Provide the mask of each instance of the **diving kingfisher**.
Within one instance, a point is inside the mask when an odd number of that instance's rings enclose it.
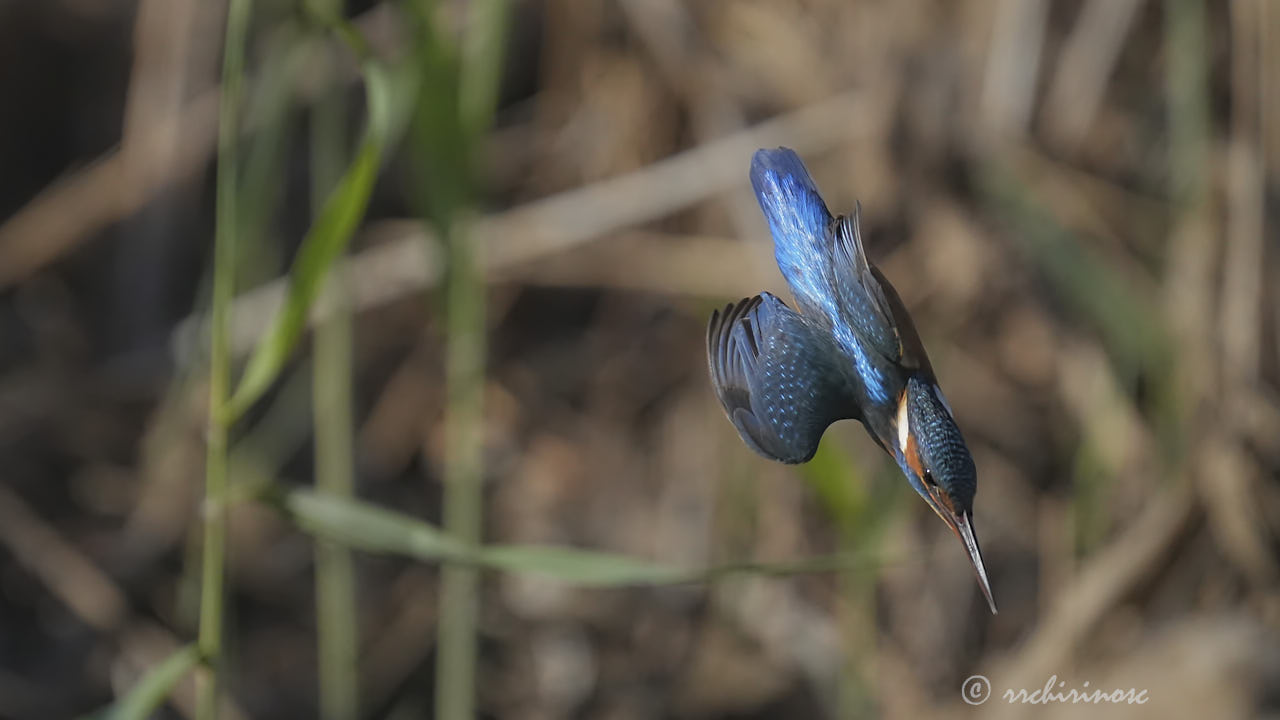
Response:
[[[881,448],[893,457],[915,491],[963,542],[980,586],[993,614],[997,611],[973,525],[976,473],[973,460],[937,381],[917,331],[896,291],[879,269],[868,261],[859,229],[860,206],[852,214],[833,218],[800,158],[789,148],[757,150],[751,162],[750,180],[773,236],[776,260],[795,298],[795,311],[769,292],[747,298],[712,313],[707,338],[709,368],[716,395],[745,443],[759,455],[787,464],[803,463],[812,458],[827,427],[839,419],[858,419]]]

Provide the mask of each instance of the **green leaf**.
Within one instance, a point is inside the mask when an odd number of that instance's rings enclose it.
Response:
[[[362,502],[304,490],[295,490],[284,496],[284,507],[302,530],[369,552],[403,555],[424,560],[470,561],[473,554],[467,547],[434,526],[406,515]]]
[[[579,585],[597,587],[677,583],[697,579],[697,574],[677,568],[623,555],[562,547],[535,545],[497,545],[480,549],[477,561],[482,565],[492,568],[540,575]]]
[[[475,565],[500,570],[543,575],[575,584],[593,586],[612,586],[676,582],[692,578],[690,572],[626,556],[578,549],[532,545],[499,545],[474,550],[429,523],[363,502],[305,490],[294,490],[284,497],[284,506],[302,530],[364,551],[402,555],[428,561],[444,561]]]
[[[303,531],[367,552],[399,555],[426,561],[472,565],[499,571],[543,576],[579,586],[600,587],[680,584],[709,581],[736,574],[784,576],[873,568],[886,564],[876,553],[843,553],[785,562],[759,563],[736,563],[702,569],[686,569],[624,555],[575,548],[543,545],[494,545],[470,548],[428,522],[363,502],[301,489],[286,492],[279,503]]]
[[[390,80],[377,62],[369,59],[363,66],[368,103],[368,125],[356,157],[323,207],[316,221],[304,239],[291,270],[286,301],[273,320],[269,330],[257,344],[235,393],[222,410],[223,422],[232,423],[265,392],[282,370],[306,325],[309,312],[333,264],[341,255],[365,213],[376,178],[392,119]]]
[[[200,657],[196,645],[190,644],[177,651],[147,673],[127,694],[108,707],[88,717],[98,720],[126,720],[147,718],[168,696],[176,684],[184,678],[199,661]]]

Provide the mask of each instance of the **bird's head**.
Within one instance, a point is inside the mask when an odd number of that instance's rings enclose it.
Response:
[[[974,463],[948,406],[934,383],[913,376],[908,382],[899,402],[896,421],[899,460],[914,488],[964,544],[980,586],[993,614],[997,612],[974,529],[972,509],[976,488],[976,473]]]

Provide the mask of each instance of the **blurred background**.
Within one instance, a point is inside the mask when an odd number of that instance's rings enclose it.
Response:
[[[776,565],[677,586],[586,589],[519,573],[485,572],[477,599],[476,709],[485,718],[1076,717],[1280,717],[1280,312],[1280,247],[1280,7],[1267,0],[1012,0],[856,2],[837,0],[515,0],[503,34],[500,95],[468,203],[484,276],[483,538],[488,542],[556,544],[608,551],[685,568],[842,558],[823,571],[778,574]],[[103,706],[196,632],[208,385],[200,319],[209,306],[219,71],[226,3],[189,0],[0,0],[0,718],[69,718]],[[868,251],[910,307],[979,468],[976,520],[1000,614],[988,613],[961,547],[855,422],[833,426],[813,463],[792,468],[762,461],[741,443],[709,390],[703,341],[711,309],[765,289],[789,299],[746,176],[752,151],[781,144],[802,154],[835,213],[861,202]],[[450,189],[421,179],[431,159],[410,131],[390,148],[341,275],[354,315],[350,348],[354,493],[364,500],[440,524],[447,457],[445,247],[423,214]],[[354,148],[365,98],[351,55],[308,29],[296,2],[265,0],[254,5],[245,84],[242,231],[231,345],[243,361],[283,296],[282,278],[310,223],[317,102],[336,109]],[[244,500],[230,510],[225,671],[229,717],[306,718],[320,715],[314,541],[269,503]],[[349,625],[361,719],[433,716],[440,567],[388,555],[356,553]],[[232,432],[232,481],[298,489],[326,471],[313,436],[315,358],[306,337],[278,383]],[[381,59],[412,65],[414,40],[401,3],[349,2],[345,10]],[[1053,675],[1074,687],[1147,689],[1150,703],[1112,707],[1006,704],[1003,690],[1043,688]],[[442,1],[432,10],[445,37],[466,32],[469,5]],[[974,673],[989,677],[996,696],[979,709],[963,702],[960,685]],[[182,683],[160,717],[191,717],[191,687]],[[426,84],[416,102],[442,102]]]

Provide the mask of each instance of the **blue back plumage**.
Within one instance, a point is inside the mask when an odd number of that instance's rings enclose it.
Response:
[[[871,314],[872,302],[863,285],[862,273],[852,266],[850,254],[836,252],[836,224],[811,177],[799,157],[789,148],[759,149],[753,156],[750,174],[752,185],[774,238],[775,258],[802,311],[823,321],[831,330],[839,345],[850,356],[870,400],[886,403],[890,397],[887,378],[869,354],[868,340],[878,345],[884,330],[892,332],[884,319]]]

